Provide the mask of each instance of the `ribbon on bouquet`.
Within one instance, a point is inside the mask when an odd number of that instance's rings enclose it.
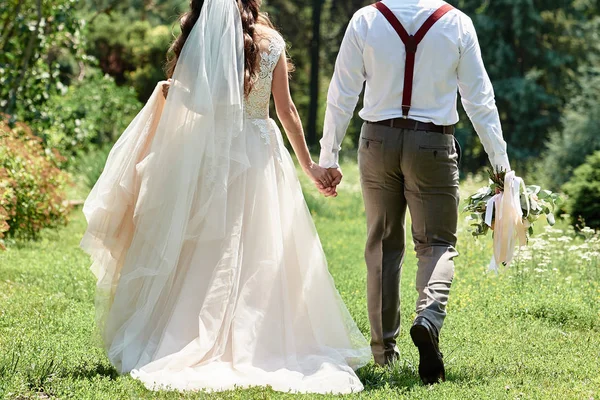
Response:
[[[506,173],[504,184],[504,191],[493,196],[487,203],[486,207],[485,222],[488,226],[492,227],[492,220],[494,217],[493,226],[493,255],[488,268],[497,272],[501,264],[509,265],[514,257],[516,246],[523,246],[527,244],[526,227],[523,220],[523,211],[521,207],[520,195],[522,187],[526,194],[525,182],[514,174],[514,170]],[[529,202],[526,195],[527,209],[529,209]]]

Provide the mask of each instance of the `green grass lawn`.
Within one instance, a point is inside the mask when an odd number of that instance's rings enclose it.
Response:
[[[399,339],[400,361],[392,368],[380,368],[371,364],[358,371],[367,390],[347,398],[393,399],[398,398],[463,399],[600,399],[600,242],[597,237],[575,238],[572,231],[555,229],[545,232],[540,223],[538,234],[516,264],[500,275],[485,272],[491,253],[491,238],[472,240],[466,222],[461,222],[458,249],[461,255],[456,261],[456,274],[445,326],[441,334],[441,346],[447,364],[447,382],[431,387],[422,386],[417,376],[418,354],[407,334],[414,314],[416,260],[410,245],[402,277],[402,331]],[[238,390],[211,395],[202,393],[150,392],[130,377],[117,375],[94,339],[94,278],[89,269],[90,259],[77,247],[86,224],[80,210],[75,210],[69,227],[46,231],[38,242],[15,244],[0,255],[0,397],[22,399],[55,398],[84,399],[159,398],[164,399],[219,398],[225,399],[325,398],[330,396],[280,394],[268,389]],[[346,164],[346,177],[337,199],[323,199],[303,181],[311,209],[338,288],[363,333],[368,336],[363,255],[365,225],[356,165]],[[462,189],[471,191],[479,185],[470,180]]]

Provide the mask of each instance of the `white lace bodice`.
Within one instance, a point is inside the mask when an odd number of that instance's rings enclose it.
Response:
[[[260,52],[260,68],[257,80],[252,90],[245,101],[245,117],[251,119],[269,119],[269,107],[273,75],[274,69],[281,55],[285,48],[285,41],[277,34],[272,34],[267,39],[269,42],[267,49]]]

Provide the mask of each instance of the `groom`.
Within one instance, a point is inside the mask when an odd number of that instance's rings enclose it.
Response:
[[[319,165],[328,169],[334,178],[332,187],[318,187],[327,196],[337,196],[336,187],[343,177],[338,162],[338,152],[365,82],[364,108],[358,113],[364,121],[359,142],[358,158],[367,222],[367,240],[365,254],[367,269],[367,298],[371,332],[371,349],[376,363],[384,365],[398,357],[396,342],[400,325],[400,275],[405,252],[405,216],[408,207],[412,222],[412,234],[418,261],[416,318],[409,333],[420,354],[419,374],[424,383],[429,384],[445,380],[444,363],[438,345],[453,277],[459,200],[459,171],[460,148],[454,137],[454,125],[459,121],[456,107],[457,91],[493,166],[510,169],[491,83],[484,67],[474,26],[470,18],[441,0],[386,0],[359,10],[351,20],[340,48],[329,91]]]

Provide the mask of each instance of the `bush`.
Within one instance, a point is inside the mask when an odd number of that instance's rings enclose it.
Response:
[[[557,190],[571,178],[575,169],[584,162],[586,156],[600,150],[600,70],[582,76],[580,94],[572,99],[566,107],[562,119],[562,130],[551,132],[542,160],[535,172],[540,182],[552,190]]]
[[[88,43],[88,53],[97,59],[100,67],[104,73],[113,76],[118,84],[133,86],[137,91],[139,101],[146,101],[150,96],[157,82],[165,78],[164,66],[166,61],[166,54],[177,28],[164,25],[153,26],[149,21],[141,21],[130,15],[113,14],[109,15],[103,15],[98,16],[89,26]]]
[[[76,160],[73,164],[73,171],[77,176],[79,181],[86,189],[91,190],[99,178],[104,169],[109,153],[112,148],[112,144],[105,144],[105,145],[86,153],[79,154]]]
[[[9,127],[4,119],[0,119],[0,247],[4,248],[2,241],[3,234],[20,239],[35,239],[42,228],[66,224],[70,207],[66,201],[65,194],[66,185],[70,183],[70,176],[58,168],[56,164],[64,161],[58,152],[45,150],[40,138],[32,134],[31,130],[24,124],[18,122],[14,128]]]
[[[136,61],[137,68],[127,74],[129,82],[132,84],[138,94],[138,99],[145,101],[150,97],[158,81],[167,79],[163,68],[166,62],[166,52],[169,47],[172,37],[171,31],[167,26],[161,25],[154,27],[147,27],[143,30],[145,26],[138,22],[132,26],[139,28],[131,33],[130,41],[134,58]]]
[[[588,157],[585,163],[575,169],[572,179],[568,183],[564,185],[564,190],[569,196],[569,200],[567,204],[567,210],[571,217],[571,224],[577,226],[582,218],[586,226],[596,229],[600,229],[600,151],[599,151]]]
[[[563,120],[564,130],[551,133],[547,145],[547,150],[543,157],[542,161],[537,167],[536,175],[540,182],[552,190],[557,190],[572,177],[575,169],[584,162],[585,157],[600,149],[600,103],[597,110],[590,110],[589,114],[567,111]]]
[[[129,124],[141,107],[132,88],[117,86],[111,77],[102,75],[99,71],[93,71],[82,81],[68,88],[64,95],[53,96],[49,101],[43,119],[31,125],[34,131],[43,137],[48,148],[57,149],[63,154],[69,156],[82,151],[89,151],[94,147],[107,143],[113,143]]]

